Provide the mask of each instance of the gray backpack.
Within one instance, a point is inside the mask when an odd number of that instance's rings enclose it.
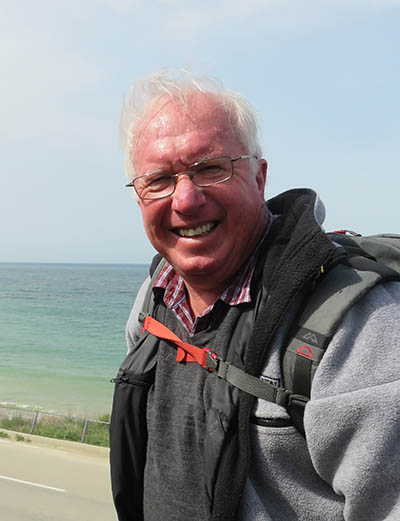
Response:
[[[341,231],[327,234],[331,241],[337,245],[337,251],[335,257],[318,280],[315,287],[306,298],[300,315],[292,326],[282,356],[282,369],[283,387],[276,387],[266,381],[251,375],[220,358],[210,351],[201,365],[207,370],[226,380],[243,391],[256,397],[282,405],[287,409],[297,429],[304,434],[303,422],[304,408],[310,397],[311,386],[314,375],[327,347],[343,317],[352,306],[369,291],[379,284],[392,281],[400,281],[400,235],[386,234],[364,237],[353,232]],[[153,261],[151,271],[152,277],[139,318],[141,322],[153,312],[154,304],[152,286],[166,261],[157,255]]]

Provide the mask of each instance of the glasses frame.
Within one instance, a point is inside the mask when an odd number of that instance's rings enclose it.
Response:
[[[133,187],[138,197],[143,200],[156,200],[170,197],[175,192],[177,184],[178,177],[184,175],[188,176],[194,185],[200,188],[217,185],[225,182],[232,178],[234,174],[234,167],[233,163],[242,159],[259,159],[257,155],[252,154],[248,155],[241,155],[234,158],[227,156],[220,156],[203,159],[190,165],[187,170],[174,174],[170,173],[169,175],[174,182],[171,192],[157,197],[142,197],[138,192],[135,186],[135,182],[142,178],[149,177],[157,172],[151,172],[137,177],[132,181],[124,186],[127,187]],[[218,160],[216,159],[229,159],[231,162],[231,173],[225,178],[216,182],[202,185],[198,185],[193,179],[197,172],[192,172],[191,170],[206,161]],[[168,172],[166,172],[167,176]]]

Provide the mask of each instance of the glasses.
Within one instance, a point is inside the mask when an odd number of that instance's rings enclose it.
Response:
[[[220,184],[232,178],[234,172],[233,167],[233,163],[238,160],[251,158],[258,159],[256,155],[241,155],[234,158],[224,156],[207,159],[197,162],[188,167],[186,171],[175,174],[168,172],[160,172],[150,173],[137,177],[131,182],[126,185],[126,187],[133,187],[140,198],[146,200],[152,200],[164,198],[173,194],[176,188],[178,177],[186,174],[194,184],[199,187],[207,187]]]

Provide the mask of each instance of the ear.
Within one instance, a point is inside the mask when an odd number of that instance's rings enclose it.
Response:
[[[264,191],[266,183],[268,163],[265,159],[260,159],[259,162],[259,168],[256,175],[256,181],[259,189],[263,196],[264,196]]]

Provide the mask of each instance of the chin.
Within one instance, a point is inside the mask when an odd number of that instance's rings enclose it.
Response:
[[[171,263],[174,267],[175,271],[180,274],[183,278],[193,276],[210,276],[215,274],[221,267],[221,263],[217,260],[203,259],[197,259],[189,260],[188,258],[187,262]]]

